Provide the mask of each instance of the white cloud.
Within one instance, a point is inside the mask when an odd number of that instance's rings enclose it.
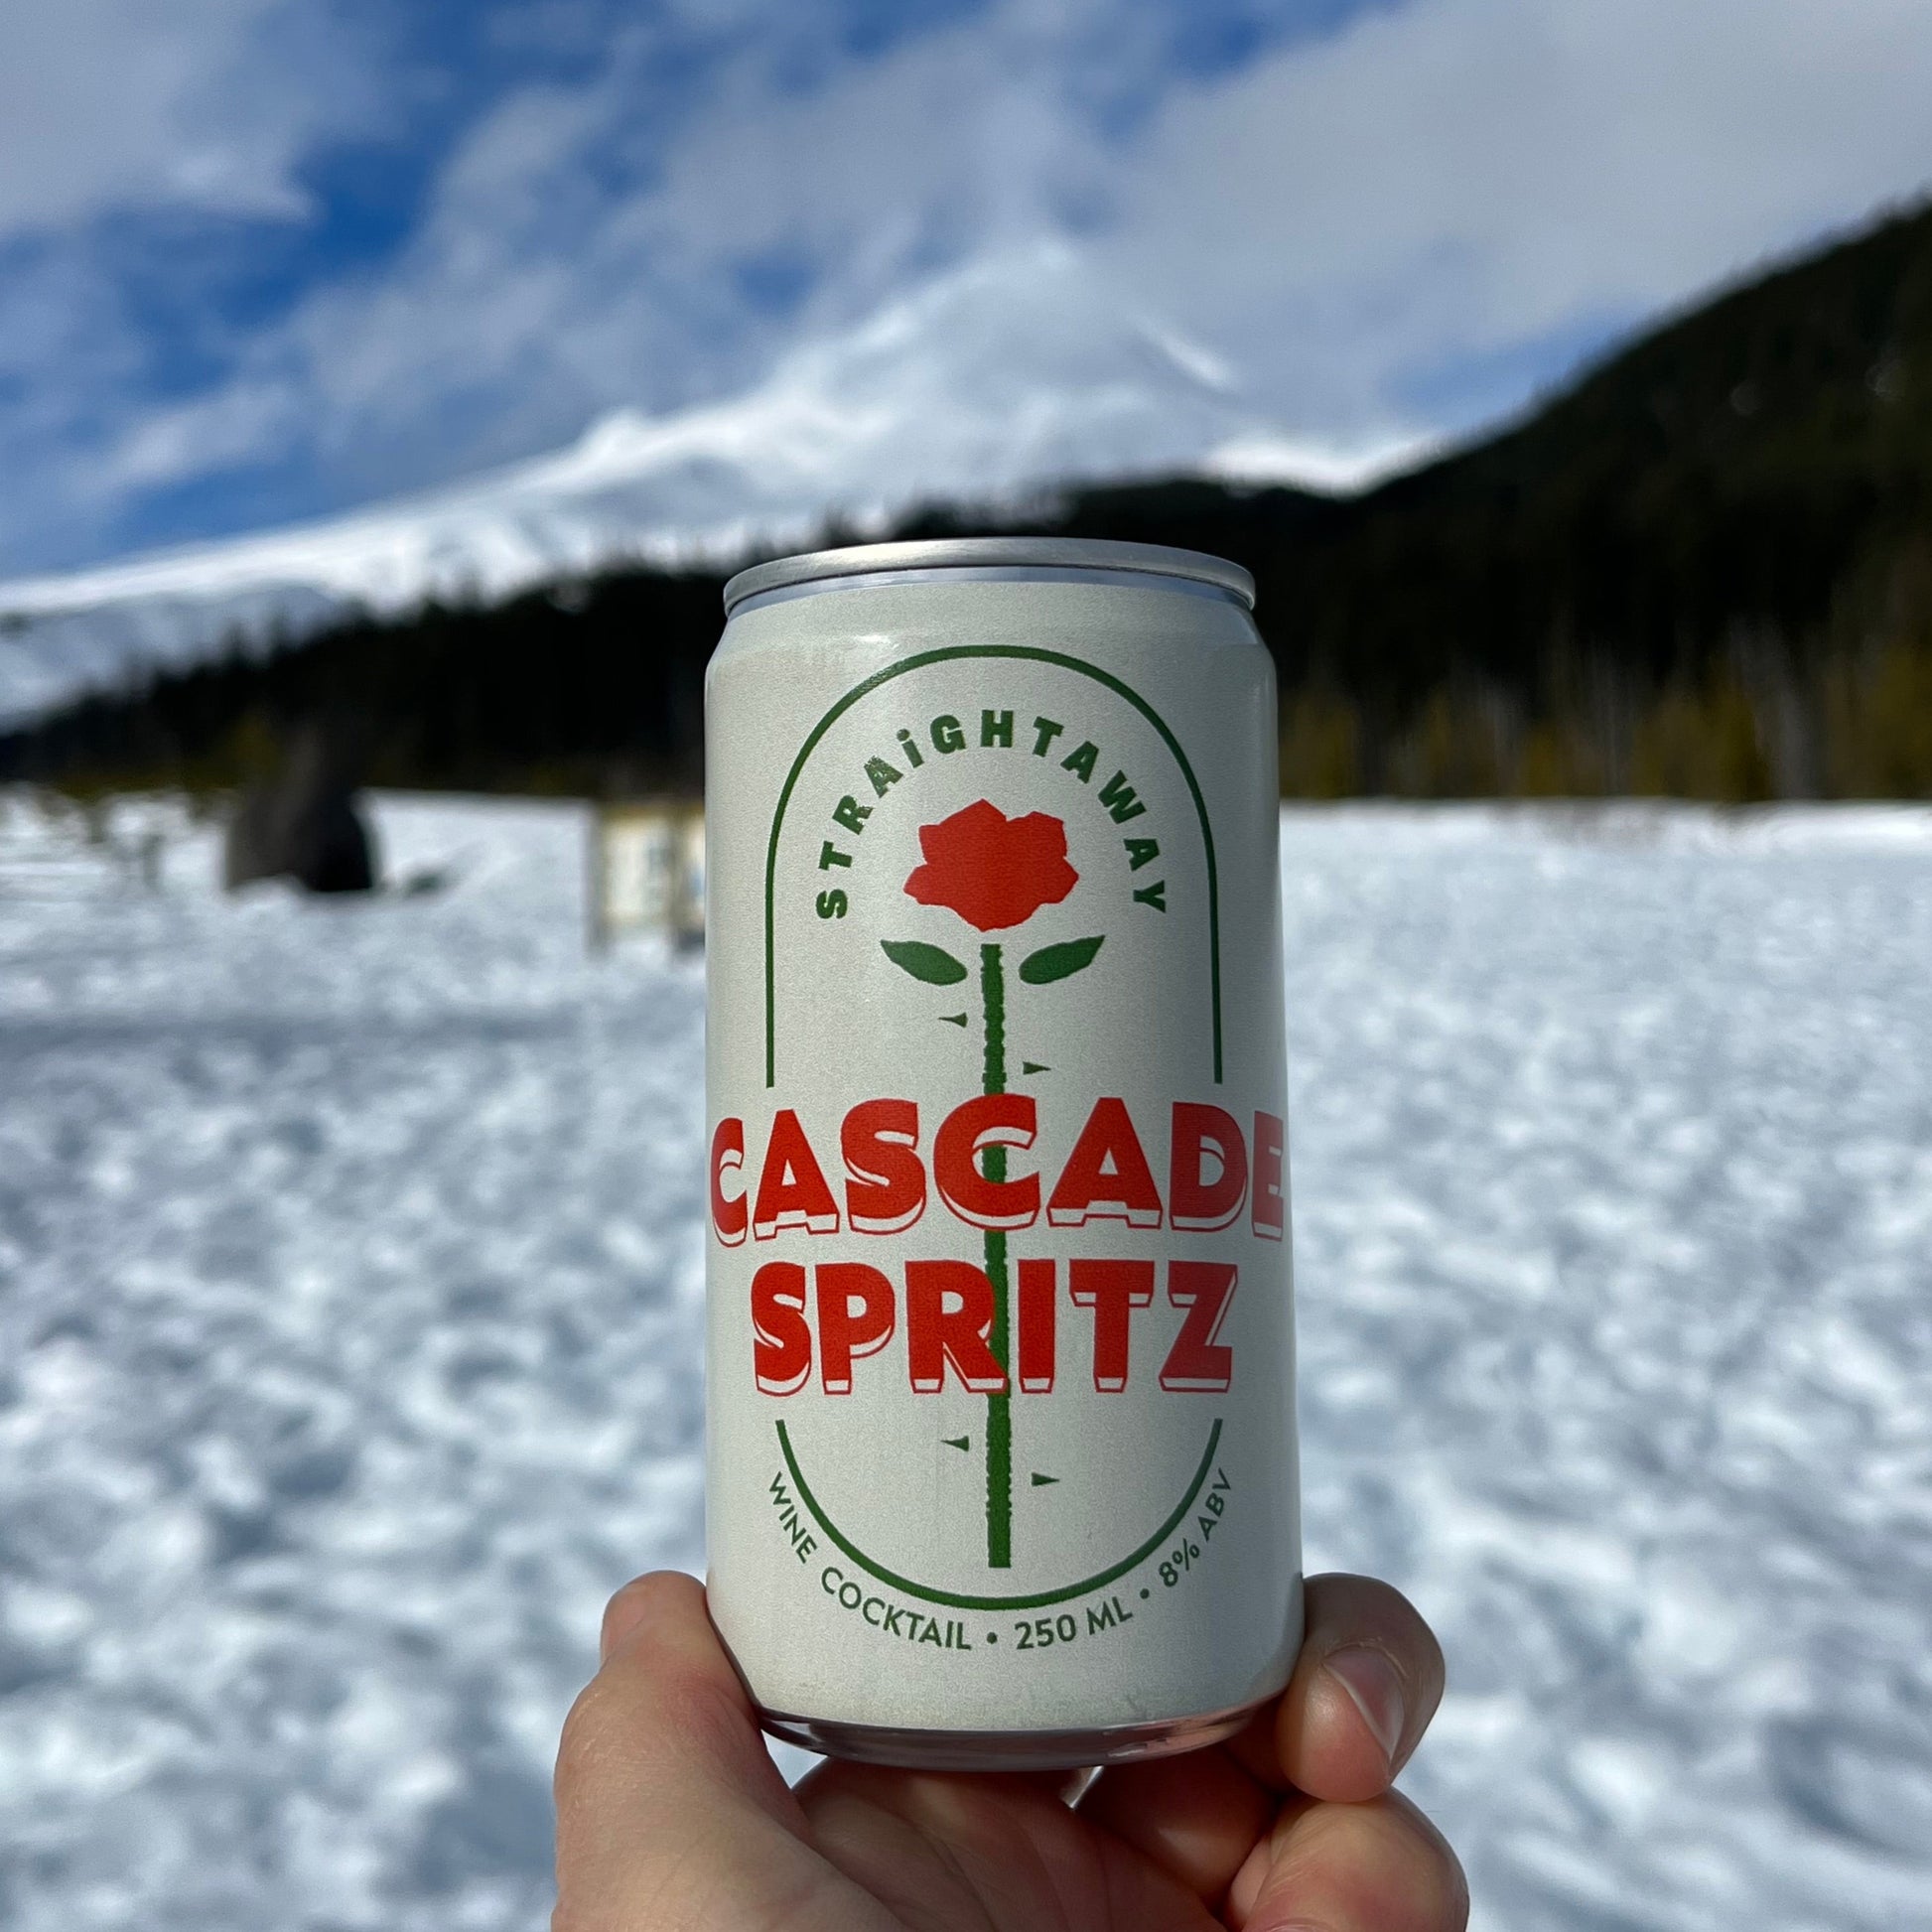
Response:
[[[291,180],[291,165],[324,112],[323,82],[341,82],[340,72],[288,74],[271,90],[254,49],[257,32],[281,7],[281,0],[24,0],[0,9],[0,233],[73,223],[111,208],[176,204],[236,213],[288,216],[303,212],[305,202]],[[340,96],[326,110],[340,115]]]
[[[146,412],[104,455],[94,458],[101,481],[123,489],[138,489],[258,458],[265,451],[301,433],[285,390],[230,383],[211,398]]]
[[[613,405],[672,408],[747,385],[797,340],[845,329],[945,265],[1053,233],[1066,196],[1103,192],[1112,163],[1061,99],[1052,44],[1023,7],[918,41],[876,63],[849,63],[812,90],[791,86],[780,62],[750,53],[665,141],[662,161],[639,187],[616,197],[595,191],[604,159],[655,105],[643,75],[656,43],[644,34],[615,48],[603,72],[574,88],[550,83],[514,91],[474,128],[446,163],[411,244],[375,278],[323,289],[245,357],[236,383],[284,397],[281,409],[251,406],[269,452],[294,417],[311,421],[323,461],[349,471],[370,493],[415,484],[545,448]],[[762,310],[740,286],[747,264],[779,257],[797,263],[807,291],[796,311]],[[237,414],[219,393],[201,404],[224,450]],[[168,411],[170,445],[193,451],[195,405]]]
[[[1932,9],[1914,0],[1427,0],[1172,103],[1121,194],[1128,215],[1107,251],[1128,281],[1230,349],[1265,399],[1302,426],[1343,425],[1392,407],[1405,376],[1685,300],[1726,275],[1932,184]]]

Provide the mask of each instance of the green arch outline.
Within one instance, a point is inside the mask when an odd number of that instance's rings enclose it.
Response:
[[[961,658],[1022,658],[1052,664],[1098,681],[1134,706],[1152,725],[1172,753],[1185,780],[1195,806],[1204,847],[1207,876],[1214,1083],[1223,1079],[1222,1030],[1217,871],[1213,838],[1203,795],[1184,752],[1164,719],[1133,688],[1111,674],[1072,656],[1035,646],[983,644],[942,647],[903,658],[856,685],[824,714],[802,745],[788,772],[775,809],[767,846],[764,903],[765,1078],[767,1090],[775,1085],[775,870],[784,815],[803,767],[827,731],[854,703],[891,680],[920,667]]]
[[[835,1526],[813,1494],[800,1469],[783,1420],[774,1424],[785,1463],[805,1505],[831,1541],[848,1557],[880,1581],[907,1594],[952,1607],[979,1610],[1021,1609],[1044,1606],[1080,1596],[1113,1582],[1146,1560],[1172,1535],[1192,1506],[1214,1461],[1223,1421],[1214,1419],[1201,1460],[1183,1497],[1162,1526],[1126,1559],[1090,1577],[1056,1590],[1017,1595],[975,1595],[938,1590],[903,1578],[871,1559]]]

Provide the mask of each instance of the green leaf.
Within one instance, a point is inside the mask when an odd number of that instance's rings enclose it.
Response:
[[[922,982],[940,986],[958,983],[968,977],[968,967],[937,947],[922,941],[881,941],[882,948],[890,959],[903,971]]]
[[[1044,948],[1029,956],[1019,967],[1020,978],[1028,984],[1041,985],[1069,977],[1090,965],[1103,944],[1104,935],[1062,943]]]

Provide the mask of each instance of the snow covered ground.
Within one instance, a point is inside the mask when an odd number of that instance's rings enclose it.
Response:
[[[608,1588],[647,1564],[700,1565],[700,969],[641,949],[588,962],[581,942],[581,824],[569,808],[414,801],[382,807],[391,868],[454,862],[447,895],[345,905],[214,897],[208,837],[179,840],[157,897],[106,868],[8,865],[32,841],[17,809],[0,822],[0,1923],[24,1932],[538,1927],[546,1910],[548,1760]],[[1444,1632],[1455,1688],[1409,1783],[1462,1848],[1486,1928],[1906,1928],[1932,1915],[1932,814],[1867,812],[1526,814],[1362,808],[1289,815],[1286,847],[1310,1561],[1391,1576]]]

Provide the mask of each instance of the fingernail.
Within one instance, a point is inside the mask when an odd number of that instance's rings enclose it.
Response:
[[[1389,1659],[1381,1651],[1362,1646],[1338,1650],[1325,1659],[1324,1668],[1343,1688],[1382,1748],[1393,1769],[1406,1719],[1402,1683]]]

